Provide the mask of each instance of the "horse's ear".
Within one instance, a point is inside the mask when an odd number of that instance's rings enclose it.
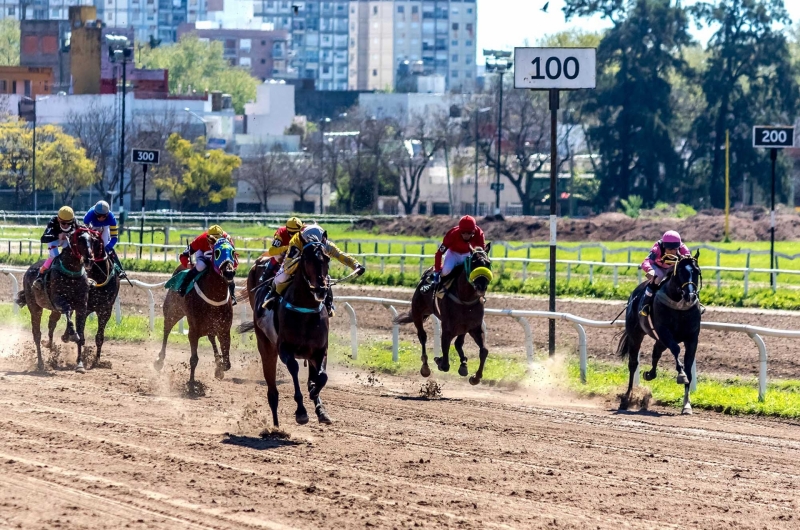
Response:
[[[485,247],[484,249],[487,254],[490,253],[491,247],[491,242],[487,242]]]
[[[694,257],[695,260],[698,260],[700,255],[700,250],[698,249],[695,254]]]

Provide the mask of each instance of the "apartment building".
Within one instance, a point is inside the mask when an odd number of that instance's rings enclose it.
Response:
[[[70,6],[89,6],[94,5],[94,0],[34,0],[27,2],[20,2],[20,0],[0,0],[0,19],[8,18],[18,20],[68,20],[68,11]],[[24,13],[21,4],[25,4]]]

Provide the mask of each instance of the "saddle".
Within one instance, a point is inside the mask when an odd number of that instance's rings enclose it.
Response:
[[[265,310],[262,306],[273,284],[274,278],[271,278],[256,289],[255,296],[255,308],[256,318],[261,318]]]
[[[178,272],[171,277],[165,284],[165,288],[177,292],[179,292],[186,276],[189,273],[191,269],[186,269]],[[186,290],[186,294],[192,290],[199,279],[205,274],[208,268],[200,271],[190,283]]]

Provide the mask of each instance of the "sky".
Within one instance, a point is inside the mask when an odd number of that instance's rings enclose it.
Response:
[[[526,38],[529,46],[535,46],[538,40],[547,35],[573,28],[578,28],[588,31],[599,31],[611,25],[598,17],[589,18],[574,18],[566,23],[563,13],[564,0],[550,0],[547,13],[540,11],[547,0],[478,0],[478,62],[483,63],[481,49],[512,49],[516,46],[524,46]],[[800,21],[800,0],[785,0],[786,9],[794,22]],[[692,22],[690,30],[698,41],[707,41],[711,34],[709,29],[697,30]],[[683,0],[683,6],[692,5],[697,0]]]

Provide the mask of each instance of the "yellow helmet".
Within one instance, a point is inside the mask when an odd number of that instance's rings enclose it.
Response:
[[[64,206],[59,209],[58,214],[58,218],[60,221],[69,222],[73,221],[74,217],[74,212],[72,208],[68,206]]]
[[[219,225],[212,225],[207,232],[207,236],[211,239],[215,241],[221,237],[223,237],[224,233],[222,229]]]
[[[289,233],[293,234],[299,232],[304,227],[303,223],[298,217],[292,217],[287,220],[286,225],[285,225]]]

